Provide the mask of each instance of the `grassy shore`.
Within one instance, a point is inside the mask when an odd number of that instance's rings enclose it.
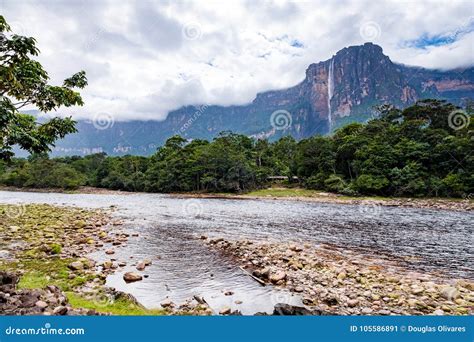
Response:
[[[0,259],[0,270],[22,274],[17,289],[37,289],[44,288],[49,285],[55,285],[66,294],[69,304],[72,308],[92,309],[100,313],[108,313],[116,315],[151,315],[162,314],[163,310],[147,310],[137,303],[125,297],[121,297],[116,300],[111,297],[105,286],[105,276],[98,271],[93,261],[86,258],[87,254],[100,248],[107,237],[111,229],[108,225],[108,217],[105,213],[74,208],[56,207],[48,205],[0,205],[0,248],[9,253],[7,257]],[[94,288],[94,295],[86,297],[81,290],[86,285]],[[81,265],[76,269],[70,267],[78,263]]]

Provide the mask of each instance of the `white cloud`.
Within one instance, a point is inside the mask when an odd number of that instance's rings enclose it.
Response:
[[[59,83],[71,74],[82,69],[86,70],[90,84],[83,92],[85,107],[61,111],[79,118],[91,117],[98,112],[112,113],[117,120],[138,119],[164,119],[169,111],[184,105],[205,103],[222,105],[243,104],[252,101],[257,92],[288,87],[301,81],[308,64],[327,59],[345,46],[361,44],[365,41],[360,32],[361,25],[374,21],[380,29],[374,39],[393,60],[405,64],[444,69],[460,67],[473,64],[474,33],[467,34],[451,44],[424,48],[407,48],[403,42],[417,39],[424,34],[433,36],[456,30],[473,19],[473,5],[467,1],[436,2],[432,1],[401,2],[395,1],[312,1],[308,2],[264,1],[205,1],[185,2],[159,1],[121,2],[109,0],[48,0],[40,2],[25,0],[3,0],[1,13],[23,33],[36,37],[42,53],[39,59],[49,71],[53,82]],[[183,29],[190,26],[194,29],[194,37],[185,36]]]

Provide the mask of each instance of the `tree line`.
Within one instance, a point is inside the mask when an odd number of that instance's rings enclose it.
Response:
[[[50,159],[45,154],[35,154],[26,159],[14,159],[0,162],[0,184],[19,187],[54,188],[74,189],[80,186],[90,186],[117,190],[155,192],[244,192],[269,186],[269,176],[286,176],[287,184],[351,195],[464,197],[474,193],[473,125],[470,114],[447,102],[436,100],[423,100],[403,110],[387,105],[379,107],[379,115],[366,123],[352,123],[338,130],[332,136],[315,136],[296,142],[290,135],[275,141],[259,140],[230,132],[223,132],[211,141],[197,139],[189,141],[179,136],[173,136],[150,157],[134,156],[111,157],[104,154],[95,154],[82,157],[76,156]]]

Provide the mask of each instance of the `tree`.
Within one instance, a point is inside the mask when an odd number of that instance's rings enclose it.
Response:
[[[20,113],[21,108],[30,105],[34,106],[42,112],[49,112],[63,106],[67,107],[84,104],[80,95],[74,88],[84,88],[87,84],[87,79],[84,71],[80,71],[64,81],[62,86],[55,86],[48,84],[49,76],[40,63],[31,58],[39,54],[35,39],[31,37],[20,36],[10,32],[10,28],[3,16],[0,16],[0,160],[10,160],[13,155],[12,147],[16,145],[31,153],[41,153],[49,151],[56,140],[70,133],[76,132],[75,123],[71,118],[54,118],[44,123],[37,123],[33,116]]]

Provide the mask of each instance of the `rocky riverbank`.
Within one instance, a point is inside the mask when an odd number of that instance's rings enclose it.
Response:
[[[332,193],[320,192],[316,192],[310,196],[293,196],[257,195],[250,195],[242,194],[238,195],[232,194],[213,194],[203,193],[185,194],[181,193],[172,195],[179,198],[202,198],[225,199],[256,200],[278,200],[341,204],[346,205],[360,205],[368,207],[362,211],[372,212],[376,212],[378,206],[387,206],[443,210],[466,211],[474,211],[474,202],[471,197],[463,199],[417,198],[397,198],[357,197],[348,197]]]
[[[105,278],[98,270],[94,261],[86,256],[116,239],[113,233],[121,222],[111,220],[109,213],[75,208],[55,207],[47,205],[0,205],[0,267],[3,281],[0,287],[1,314],[31,314],[58,315],[97,314],[101,312],[115,311],[118,305],[127,306],[131,309],[140,309],[139,304],[125,298],[122,294],[104,286]],[[84,304],[84,308],[78,307],[77,302]]]
[[[105,286],[105,280],[108,275],[120,269],[125,264],[113,258],[116,249],[126,245],[130,237],[139,238],[137,233],[131,236],[122,228],[122,222],[111,217],[112,208],[106,211],[52,206],[48,205],[0,205],[0,314],[11,315],[95,315],[99,314],[128,315],[209,315],[213,313],[204,299],[192,298],[179,305],[169,301],[164,301],[159,309],[150,310],[145,308],[131,295]],[[124,276],[124,281],[138,281],[142,279],[141,271],[152,262],[146,260],[137,264],[137,272]],[[87,255],[103,249],[110,259],[98,264]]]
[[[0,314],[5,315],[100,315],[97,311],[88,309],[78,308],[72,308],[68,301],[67,295],[58,287],[50,284],[43,289],[17,289],[19,278],[17,274],[0,271]]]
[[[393,263],[326,246],[316,247],[307,244],[255,242],[247,240],[237,241],[230,241],[219,238],[209,239],[202,235],[202,240],[223,254],[236,260],[249,275],[262,284],[270,284],[300,294],[305,305],[313,311],[336,315],[472,315],[474,311],[474,282],[470,280],[446,280],[433,275],[411,272]]]

